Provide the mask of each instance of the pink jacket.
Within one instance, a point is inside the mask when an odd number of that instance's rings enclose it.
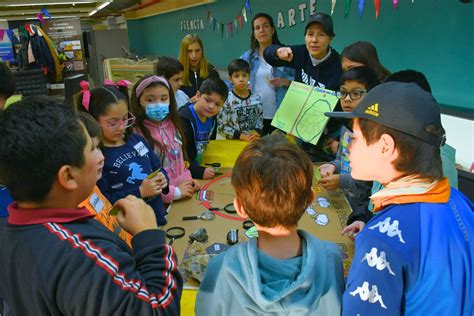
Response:
[[[182,139],[173,123],[167,118],[160,123],[144,120],[145,127],[149,130],[152,138],[157,142],[163,145],[166,149],[164,153],[160,152],[160,147],[156,145],[153,147],[155,152],[162,162],[162,165],[168,174],[169,178],[169,194],[162,194],[163,202],[169,204],[173,202],[175,191],[175,187],[184,181],[192,179],[191,173],[185,166],[183,155],[181,140]],[[137,130],[139,134],[141,132]]]

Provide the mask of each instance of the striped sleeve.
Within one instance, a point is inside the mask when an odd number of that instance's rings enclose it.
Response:
[[[46,228],[62,242],[67,243],[72,250],[68,251],[67,260],[63,263],[62,273],[51,277],[52,283],[59,287],[49,291],[58,292],[55,296],[56,303],[67,315],[103,315],[107,314],[126,315],[179,315],[180,298],[183,284],[177,268],[176,256],[172,247],[166,244],[163,230],[148,230],[136,235],[132,240],[134,256],[127,252],[122,251],[109,241],[89,239],[72,232],[61,224],[47,223]]]

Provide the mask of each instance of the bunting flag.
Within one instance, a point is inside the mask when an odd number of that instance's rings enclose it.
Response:
[[[349,14],[351,4],[351,0],[345,0],[345,8],[344,17],[347,18]]]
[[[0,29],[0,42],[3,42],[3,40],[6,30],[2,29]]]
[[[360,17],[362,17],[362,15],[365,3],[365,0],[359,0],[358,6],[359,12]]]
[[[243,26],[243,21],[246,22],[248,21],[247,16],[247,11],[251,13],[251,7],[250,0],[245,0],[244,4],[239,12],[241,12],[237,16],[230,21],[222,22],[215,17],[210,10],[207,10],[207,19],[209,24],[213,31],[220,33],[221,37],[224,37],[224,32],[226,37],[232,37],[237,30],[241,30]]]
[[[331,15],[333,15],[336,3],[336,0],[331,0]]]
[[[51,17],[47,9],[46,8],[42,8],[41,10],[41,14],[46,17],[48,18],[52,18]]]
[[[393,4],[395,11],[397,9],[398,1],[399,0],[393,0]]]
[[[380,0],[374,0],[374,4],[376,16],[376,18],[378,18],[380,6]]]
[[[45,24],[45,19],[44,21],[42,13],[38,13],[36,16],[37,19],[43,24]]]

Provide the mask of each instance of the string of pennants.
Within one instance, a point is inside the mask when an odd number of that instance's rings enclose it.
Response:
[[[241,30],[244,22],[247,23],[248,19],[247,16],[247,12],[252,13],[251,9],[250,0],[246,0],[242,8],[239,12],[239,14],[230,21],[226,22],[221,21],[214,16],[210,10],[207,10],[207,19],[212,30],[220,33],[222,38],[226,34],[226,37],[232,37],[237,30]]]
[[[344,0],[344,17],[348,17],[352,1],[353,0]],[[358,7],[359,15],[362,16],[365,4],[365,0],[358,0]],[[377,19],[379,15],[380,5],[380,0],[373,0],[375,11],[376,17]],[[337,0],[331,0],[331,15],[333,15]],[[398,0],[392,0],[392,3],[395,10],[397,9],[398,5]],[[412,0],[413,4],[415,0]]]
[[[5,34],[7,34],[9,40],[13,43],[19,43],[20,41],[20,33],[24,35],[26,37],[28,36],[28,32],[25,28],[24,26],[20,26],[19,29],[0,29],[0,42],[4,42]],[[36,17],[42,24],[46,24],[44,19],[45,17],[49,19],[51,18],[51,16],[46,8],[43,8],[36,16]]]

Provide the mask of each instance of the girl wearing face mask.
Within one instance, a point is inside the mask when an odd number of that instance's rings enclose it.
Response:
[[[128,82],[123,81],[115,83],[109,82],[103,86],[90,90],[87,82],[83,81],[80,84],[83,91],[77,96],[76,103],[78,110],[86,112],[92,116],[99,124],[102,134],[101,140],[102,144],[101,149],[105,158],[102,170],[98,169],[98,177],[101,170],[103,176],[97,181],[97,186],[106,198],[113,204],[120,199],[130,195],[144,199],[153,209],[159,226],[167,225],[163,204],[162,195],[168,192],[168,179],[159,159],[143,137],[132,132],[135,118],[129,110]]]
[[[174,200],[192,197],[193,193],[199,189],[199,183],[193,179],[189,170],[186,166],[183,147],[185,148],[183,133],[177,110],[174,94],[167,80],[163,77],[153,75],[145,77],[138,81],[132,89],[131,105],[132,111],[136,117],[136,131],[144,136],[152,147],[160,159],[165,170],[169,177],[169,192],[166,194],[162,194],[164,203],[170,203]]]

